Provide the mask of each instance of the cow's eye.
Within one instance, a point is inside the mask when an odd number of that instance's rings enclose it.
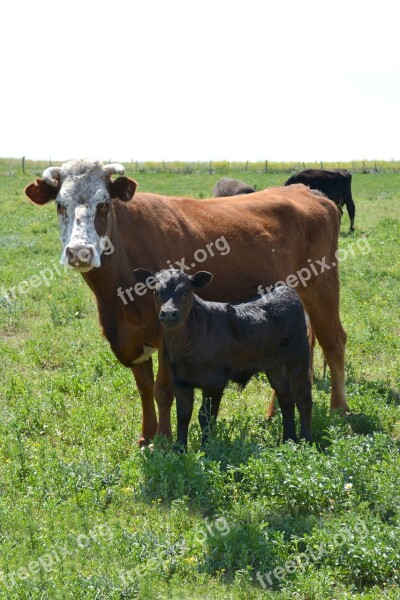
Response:
[[[60,202],[56,202],[57,213],[60,215],[64,216],[66,213],[66,207]]]
[[[108,211],[110,207],[111,203],[110,201],[106,201],[97,204],[97,209],[103,213]]]

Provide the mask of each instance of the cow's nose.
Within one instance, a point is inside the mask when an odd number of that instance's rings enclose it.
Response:
[[[87,246],[79,245],[81,246],[66,247],[66,256],[69,264],[73,266],[86,265],[90,264],[92,260],[93,256],[93,249]]]

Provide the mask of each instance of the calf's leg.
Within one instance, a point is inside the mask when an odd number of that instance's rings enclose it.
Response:
[[[168,364],[164,357],[162,348],[159,352],[159,363],[157,375],[154,388],[154,393],[158,409],[159,417],[159,423],[157,433],[167,436],[169,439],[171,436],[171,408],[174,397],[172,382]]]
[[[307,336],[310,348],[310,354],[309,377],[312,386],[314,379],[314,354],[316,341],[315,334],[313,328],[309,319],[306,320],[307,328]],[[273,389],[270,400],[267,407],[266,414],[266,419],[268,420],[272,418],[275,414],[276,410],[276,394]],[[324,368],[325,366],[325,360],[324,362]]]
[[[154,380],[152,360],[150,357],[149,359],[142,363],[132,366],[132,370],[140,395],[142,406],[142,431],[141,436],[138,440],[138,444],[141,446],[147,446],[156,433],[157,429],[157,420],[154,401]]]
[[[301,427],[300,434],[300,439],[304,439],[311,443],[312,441],[311,427],[312,409],[312,404],[311,383],[308,369],[306,364],[303,367],[299,366],[291,369],[289,373],[289,378],[292,395],[295,399],[296,405],[299,411]]]
[[[182,387],[174,385],[174,394],[176,398],[177,422],[177,440],[176,445],[178,450],[180,448],[187,451],[188,433],[188,429],[192,414],[194,401],[194,389],[191,387]]]
[[[221,400],[223,392],[223,388],[221,389],[203,389],[202,392],[203,400],[199,412],[198,418],[202,432],[202,440],[201,447],[204,448],[210,434],[214,429],[219,410]]]
[[[295,425],[295,402],[291,392],[289,380],[286,369],[276,370],[265,372],[268,378],[277,395],[280,408],[283,420],[283,440],[284,442],[290,439],[297,441]]]

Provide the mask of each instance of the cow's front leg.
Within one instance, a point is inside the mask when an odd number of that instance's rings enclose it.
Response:
[[[142,433],[138,441],[139,446],[145,446],[149,444],[151,440],[157,432],[157,420],[154,399],[154,380],[152,359],[150,358],[142,363],[132,366],[132,370],[140,395],[142,406]]]

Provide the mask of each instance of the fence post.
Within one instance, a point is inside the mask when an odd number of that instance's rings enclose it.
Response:
[[[320,165],[321,163],[321,168],[324,169],[323,163],[321,160]]]
[[[249,163],[248,159],[246,162],[245,171],[246,173],[248,170],[248,161]]]
[[[23,156],[22,159],[22,171],[24,175],[26,174],[25,171],[25,156]]]
[[[212,174],[212,162],[210,159],[209,170],[210,174]]]
[[[268,171],[268,160],[266,160],[265,163],[265,173],[269,172]]]

